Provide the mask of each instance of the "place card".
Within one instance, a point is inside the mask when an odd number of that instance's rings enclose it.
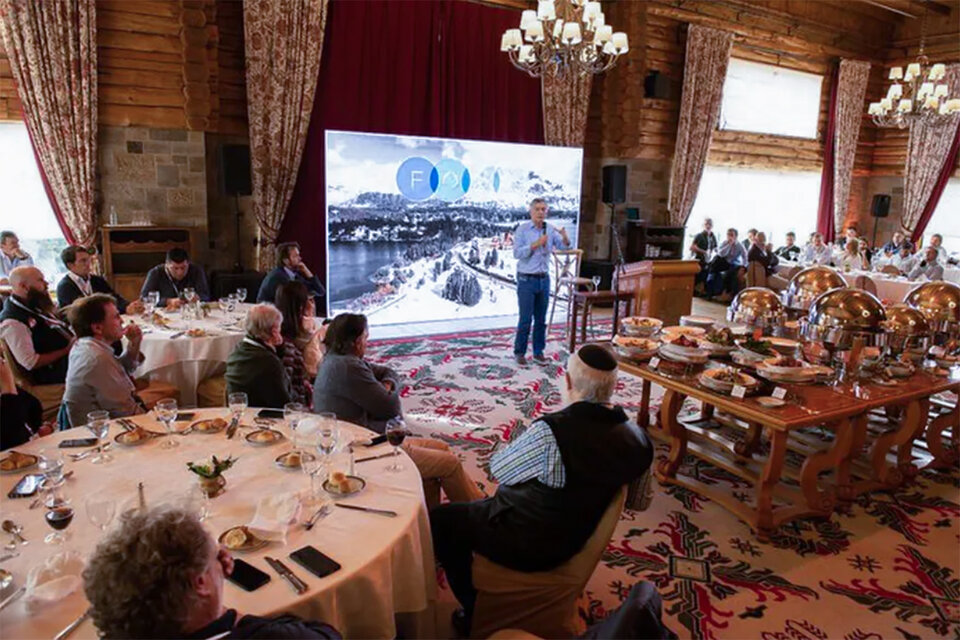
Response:
[[[742,385],[735,385],[731,392],[731,396],[738,399],[744,399],[746,392],[746,388]]]
[[[787,390],[782,387],[776,387],[772,393],[772,397],[780,400],[784,400],[787,394]]]
[[[656,370],[658,367],[660,363],[660,358],[655,356],[649,361],[649,365],[648,365],[651,370]]]

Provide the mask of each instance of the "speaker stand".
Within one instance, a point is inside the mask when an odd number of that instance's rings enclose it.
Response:
[[[871,250],[876,251],[877,232],[878,228],[878,222],[879,218],[874,215],[874,222],[873,235],[871,245]]]
[[[610,258],[615,264],[612,280],[612,290],[615,294],[619,294],[619,278],[625,270],[625,264],[616,216],[615,205],[611,203],[608,203],[610,207],[611,241]],[[614,257],[614,248],[616,252]]]
[[[235,263],[233,269],[234,273],[243,273],[244,269],[242,262],[242,254],[240,241],[241,235],[241,212],[239,204],[239,195],[234,193],[235,201],[235,235],[236,257]]]

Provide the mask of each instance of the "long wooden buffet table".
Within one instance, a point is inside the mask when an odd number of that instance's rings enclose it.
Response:
[[[855,386],[803,385],[781,385],[787,392],[787,404],[779,408],[765,408],[751,397],[739,399],[707,389],[698,382],[700,371],[674,373],[651,369],[647,364],[620,363],[621,371],[643,378],[643,390],[638,420],[641,425],[649,424],[651,384],[665,388],[654,435],[670,443],[669,455],[658,461],[654,472],[660,483],[684,486],[716,502],[747,522],[763,541],[782,523],[801,517],[829,517],[838,500],[849,500],[866,491],[896,487],[918,471],[912,459],[913,442],[926,433],[926,444],[936,464],[955,463],[960,416],[957,404],[938,406],[942,413],[928,421],[933,395],[960,390],[960,379],[936,376],[922,371],[889,387],[867,382]],[[755,498],[751,505],[716,487],[678,473],[688,453],[754,484]],[[700,419],[680,419],[680,411],[687,397],[701,402]],[[799,469],[787,464],[789,451],[805,459]],[[952,445],[944,445],[944,430],[953,427]],[[814,430],[830,430],[833,438],[825,438]],[[832,485],[821,477],[832,470]],[[715,413],[723,413],[721,429]],[[866,459],[860,454],[867,445]],[[767,394],[775,387],[769,383]]]

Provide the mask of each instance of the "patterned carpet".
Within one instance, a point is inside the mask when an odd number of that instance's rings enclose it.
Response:
[[[636,580],[654,581],[663,597],[666,623],[683,638],[755,638],[793,640],[960,637],[960,473],[954,468],[948,472],[923,472],[913,483],[894,493],[876,492],[864,496],[826,521],[805,520],[782,528],[768,545],[758,542],[747,527],[722,508],[684,489],[655,487],[651,506],[643,512],[625,511],[600,566],[587,585],[590,607],[581,613],[589,623],[618,605]],[[539,415],[559,408],[565,351],[560,336],[553,333],[547,349],[548,365],[517,366],[512,357],[512,330],[382,341],[372,344],[370,357],[401,372],[408,382],[402,393],[406,413],[430,424],[429,435],[446,441],[460,453],[468,473],[490,493],[495,486],[487,472],[488,460],[520,427]],[[746,499],[750,487],[721,469],[689,460],[684,472],[705,482],[727,486]],[[640,382],[622,375],[614,400],[624,407],[636,408],[640,395]]]

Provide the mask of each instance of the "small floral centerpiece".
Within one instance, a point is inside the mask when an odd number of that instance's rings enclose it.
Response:
[[[210,463],[198,464],[191,462],[187,462],[187,468],[198,476],[201,489],[206,493],[208,497],[212,498],[223,492],[227,480],[222,476],[223,472],[232,467],[237,459],[231,456],[226,459],[219,459],[215,456],[212,456]]]

